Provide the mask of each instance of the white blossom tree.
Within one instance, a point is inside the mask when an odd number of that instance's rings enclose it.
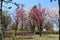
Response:
[[[47,23],[50,22],[48,23],[52,25],[55,24],[56,24],[57,28],[59,25],[59,21],[58,23],[59,17],[59,12],[58,14],[59,9],[57,8],[47,8],[44,14],[43,13],[44,20],[44,24],[43,25],[49,24]]]

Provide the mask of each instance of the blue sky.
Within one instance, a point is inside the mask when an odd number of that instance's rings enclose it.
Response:
[[[58,1],[49,2],[51,1],[49,0],[12,0],[17,3],[24,4],[26,6],[24,7],[29,7],[31,5],[38,5],[36,4],[41,3],[42,7],[46,7],[50,6],[51,7],[58,6]]]
[[[57,7],[58,5],[58,0],[56,1],[50,2],[50,0],[12,0],[12,2],[15,2],[20,4],[24,4],[24,9],[28,9],[29,7],[34,5],[38,5],[39,2],[43,8],[52,7]],[[15,11],[16,7],[14,4],[9,3],[8,5],[4,3],[3,5],[5,5],[7,7],[12,6],[12,9],[10,9],[10,12],[13,12]],[[3,9],[5,9],[4,6]],[[12,11],[12,10],[13,10],[14,11]]]
[[[58,0],[51,2],[49,1],[51,0],[12,0],[12,2],[15,2],[20,4],[24,4],[24,9],[28,9],[29,7],[34,5],[38,5],[39,2],[43,8],[52,7],[50,8],[54,7],[58,7]],[[9,3],[8,5],[4,3],[2,4],[7,7],[12,6],[12,9],[9,10],[8,8],[7,10],[11,11],[9,12],[12,13],[14,15],[16,7],[14,4]],[[4,10],[5,10],[7,9],[4,7],[1,8]],[[55,28],[56,30],[56,27]]]

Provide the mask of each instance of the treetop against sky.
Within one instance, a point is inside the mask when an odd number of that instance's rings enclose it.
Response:
[[[53,8],[58,7],[58,0],[51,2],[49,1],[51,0],[12,0],[12,2],[15,2],[19,4],[24,4],[24,7],[23,7],[25,11],[30,10],[30,8],[31,8],[35,5],[39,6],[37,5],[40,3],[42,8]],[[14,4],[8,3],[8,6],[7,4],[3,2],[2,6],[3,5],[7,7],[11,7],[12,5],[12,8],[10,9],[8,9],[11,14],[15,15],[16,8],[17,8]],[[4,10],[6,10],[6,8],[4,7],[1,8]],[[12,10],[13,10],[13,11],[12,12]]]
[[[57,7],[58,6],[58,0],[52,2],[50,2],[50,0],[12,0],[12,2],[15,2],[19,4],[24,4],[24,8],[26,10],[27,9],[28,10],[30,7],[39,4],[39,3],[42,5],[43,8],[47,8],[47,7]],[[12,9],[9,10],[12,12],[16,9],[16,6],[14,4],[8,3],[8,5],[4,3],[2,4],[5,5],[6,7],[12,6]],[[5,9],[4,7],[2,9]],[[13,11],[12,10],[13,10]]]

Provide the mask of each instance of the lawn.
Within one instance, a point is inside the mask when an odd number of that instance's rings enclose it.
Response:
[[[5,40],[59,40],[59,34],[43,34],[41,38],[40,36],[36,34],[27,36],[15,35],[14,34],[9,38],[5,38]],[[12,32],[14,32],[13,30]],[[18,30],[17,32],[19,32]],[[0,30],[0,32],[1,32],[1,31]]]
[[[57,34],[43,34],[41,38],[39,35],[27,36],[20,36],[18,35],[10,37],[12,38],[7,38],[4,40],[59,40],[59,35]]]

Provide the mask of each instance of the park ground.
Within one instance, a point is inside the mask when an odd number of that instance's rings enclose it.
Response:
[[[42,36],[41,38],[38,34],[30,35],[26,35],[28,36],[24,35],[26,36],[16,35],[13,34],[12,36],[8,38],[7,36],[5,39],[6,40],[59,40],[59,34],[42,34]],[[1,33],[1,29],[0,31]]]
[[[41,38],[39,35],[27,36],[18,36],[20,35],[13,36],[9,38],[5,38],[5,40],[59,40],[59,35],[57,34],[43,34]]]

